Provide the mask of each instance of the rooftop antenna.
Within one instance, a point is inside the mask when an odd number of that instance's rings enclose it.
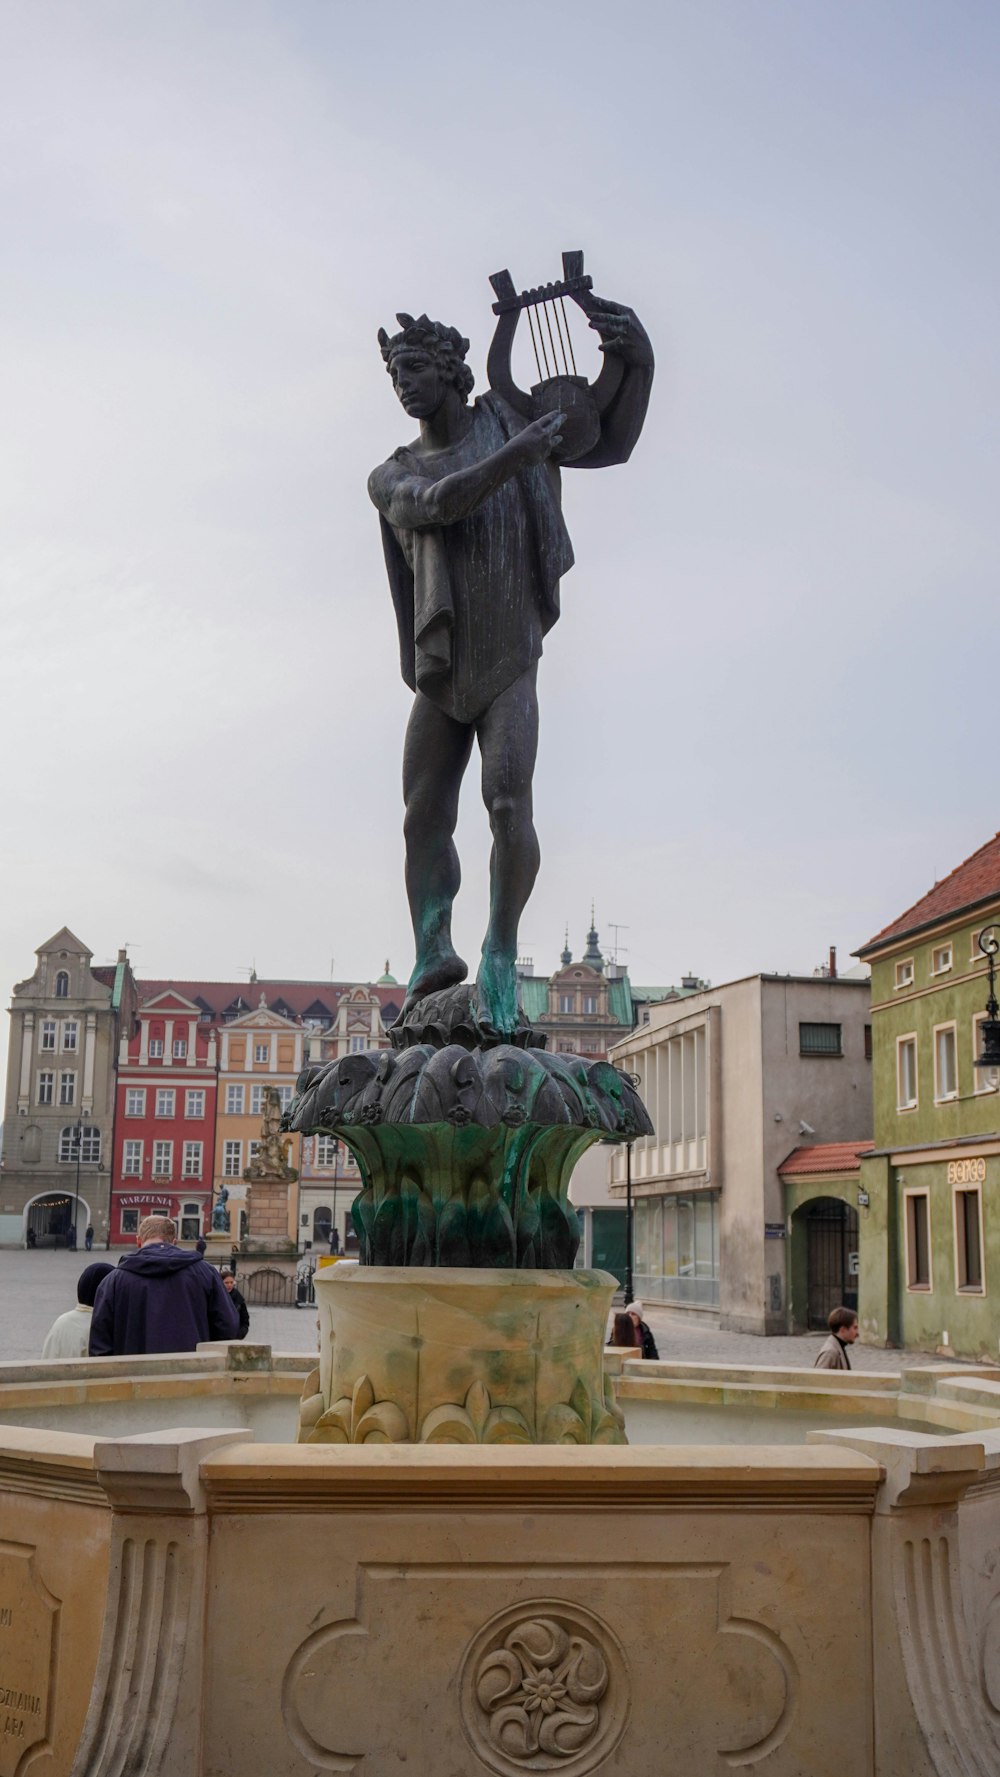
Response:
[[[247,973],[250,984],[254,984],[257,980],[256,966],[255,961],[248,965],[240,965],[240,973]]]
[[[620,950],[626,956],[629,952],[628,947],[620,945],[619,934],[621,930],[630,930],[630,925],[608,921],[606,926],[613,933],[612,950],[612,961],[617,965]]]

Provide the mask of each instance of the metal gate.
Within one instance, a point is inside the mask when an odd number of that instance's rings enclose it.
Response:
[[[828,1317],[835,1307],[844,1306],[857,1311],[858,1302],[857,1285],[858,1218],[856,1210],[838,1199],[822,1198],[806,1210],[808,1280],[807,1325],[812,1330],[826,1330]]]

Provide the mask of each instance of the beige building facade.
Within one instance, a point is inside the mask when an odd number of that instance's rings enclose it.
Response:
[[[789,1224],[779,1166],[804,1141],[820,1143],[870,1138],[872,1126],[868,981],[822,975],[807,977],[756,975],[650,1008],[649,1021],[616,1047],[610,1059],[636,1076],[656,1133],[612,1154],[611,1196],[625,1198],[629,1163],[634,1210],[634,1289],[643,1299],[715,1315],[724,1329],[765,1334],[785,1333],[795,1323],[799,1307],[790,1296]]]
[[[5,1141],[0,1181],[0,1246],[66,1245],[75,1226],[80,1247],[88,1224],[94,1227],[96,1244],[104,1246],[108,1227],[115,1092],[115,1062],[119,1031],[131,1019],[135,987],[124,950],[113,965],[93,967],[92,952],[65,926],[38,948],[35,972],[13,989],[4,1125]]]

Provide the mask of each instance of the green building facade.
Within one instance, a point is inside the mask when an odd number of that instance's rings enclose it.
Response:
[[[1000,837],[996,836],[857,953],[871,964],[874,1121],[874,1150],[861,1162],[859,1208],[862,1226],[859,1300],[864,1341],[996,1361],[1000,1352],[1000,1091],[995,1073],[974,1065],[982,1050],[981,1026],[988,996],[987,960],[979,946],[980,934],[1000,925]]]

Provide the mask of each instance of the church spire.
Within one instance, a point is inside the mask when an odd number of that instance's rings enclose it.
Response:
[[[591,917],[591,925],[587,935],[587,945],[582,960],[597,971],[603,973],[604,961],[600,948],[596,926],[594,904],[592,900]]]
[[[572,954],[569,947],[568,928],[568,921],[565,928],[564,947],[560,957],[561,966],[566,967],[572,963]]]

